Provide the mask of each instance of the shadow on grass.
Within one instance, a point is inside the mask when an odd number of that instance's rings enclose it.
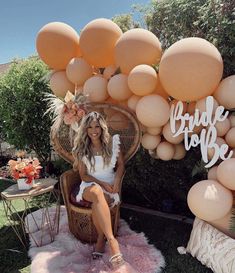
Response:
[[[27,252],[28,246],[27,244],[27,249],[24,248],[11,226],[4,225],[0,230],[0,272],[7,273],[14,273],[21,272],[20,269],[24,268],[30,265],[31,262],[29,258]],[[16,227],[19,228],[19,226]]]
[[[180,255],[177,250],[177,247],[182,246],[186,246],[189,239],[192,227],[190,224],[183,223],[179,221],[172,220],[137,212],[132,211],[127,209],[121,209],[121,218],[125,219],[128,223],[131,229],[135,230],[137,232],[144,232],[150,243],[152,243],[156,248],[160,250],[165,258],[166,266],[162,273],[212,273],[212,271],[204,266],[195,258],[194,258],[189,254],[184,255]]]

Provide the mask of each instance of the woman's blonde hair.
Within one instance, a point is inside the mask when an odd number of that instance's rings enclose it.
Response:
[[[91,168],[90,172],[95,170],[94,162],[95,163],[94,155],[93,155],[91,147],[91,141],[88,135],[87,130],[87,129],[90,125],[92,121],[97,121],[99,124],[101,128],[101,134],[100,138],[102,147],[102,154],[104,161],[104,165],[106,165],[107,166],[110,162],[112,154],[111,135],[109,134],[107,124],[104,118],[100,113],[93,111],[83,117],[79,130],[78,134],[75,138],[74,141],[74,145],[72,153],[75,160],[73,166],[74,170],[78,169],[78,166],[79,160],[83,160],[84,155],[90,164]]]

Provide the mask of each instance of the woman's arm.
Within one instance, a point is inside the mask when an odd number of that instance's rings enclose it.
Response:
[[[117,169],[115,175],[113,187],[113,193],[118,193],[119,191],[120,184],[124,173],[125,172],[125,168],[123,156],[121,150],[118,155],[117,162]]]
[[[112,187],[107,184],[109,183],[106,183],[88,174],[87,173],[87,169],[84,163],[80,160],[78,164],[79,173],[81,178],[84,182],[95,182],[105,189],[106,191],[111,192],[112,192]]]

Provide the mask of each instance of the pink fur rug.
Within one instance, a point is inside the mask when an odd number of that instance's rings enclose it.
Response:
[[[120,220],[120,226],[117,238],[120,244],[120,248],[126,262],[126,263],[117,270],[111,270],[108,261],[109,257],[108,248],[102,259],[96,260],[91,259],[92,245],[84,244],[77,240],[69,231],[68,226],[66,209],[62,206],[60,217],[60,228],[59,233],[55,238],[54,242],[48,243],[48,237],[45,233],[44,245],[40,247],[36,247],[34,241],[30,239],[30,244],[29,255],[32,259],[31,268],[31,273],[112,273],[159,273],[165,265],[164,258],[159,250],[149,244],[144,234],[132,231],[124,220]],[[31,225],[30,228],[36,238],[38,232],[30,219],[31,215],[27,215],[28,219]],[[35,218],[40,222],[41,216],[40,210],[33,212]],[[50,215],[53,217],[55,210],[54,208],[50,208]]]

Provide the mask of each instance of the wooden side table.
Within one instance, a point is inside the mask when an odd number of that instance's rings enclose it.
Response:
[[[27,248],[27,234],[34,242],[36,246],[43,246],[43,236],[49,233],[50,238],[50,242],[54,241],[55,236],[59,231],[60,205],[60,191],[54,187],[57,182],[57,179],[47,178],[45,179],[39,179],[35,180],[35,184],[33,188],[29,190],[19,190],[17,184],[13,185],[9,187],[1,193],[3,203],[6,216],[8,220],[14,231],[24,247]],[[29,223],[29,219],[26,215],[35,211],[35,207],[41,209],[41,221],[38,221],[31,213],[31,223]],[[20,214],[14,204],[14,201],[18,199],[19,200],[23,200],[24,206],[23,212],[24,213]],[[55,213],[53,216],[49,214],[50,200],[54,200],[56,204]],[[38,196],[42,196],[36,205],[34,203],[34,208],[30,205],[32,198]],[[40,234],[40,237],[37,233],[37,239],[34,235],[34,232],[31,232],[30,227],[33,223],[37,230]],[[13,217],[13,214],[17,215],[17,217]]]

